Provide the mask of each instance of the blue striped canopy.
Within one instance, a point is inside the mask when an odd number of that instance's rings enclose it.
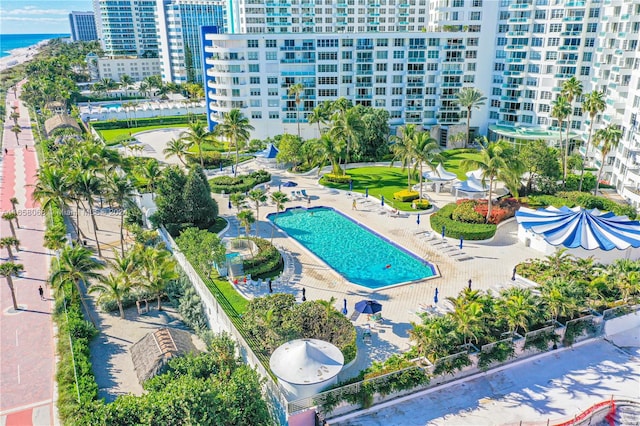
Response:
[[[588,250],[600,249],[607,251],[614,249],[624,250],[630,247],[640,248],[640,222],[630,219],[626,216],[617,216],[611,212],[602,212],[597,209],[587,210],[580,207],[570,208],[564,206],[560,208],[551,207],[535,210],[522,206],[516,213],[516,221],[526,229],[543,236],[546,242],[555,246],[561,245],[570,248],[581,247]]]

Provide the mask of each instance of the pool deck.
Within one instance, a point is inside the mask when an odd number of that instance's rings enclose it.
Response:
[[[356,193],[350,194],[320,186],[316,173],[306,176],[295,175],[284,171],[271,169],[273,176],[271,191],[275,190],[280,182],[290,180],[298,183],[296,187],[281,187],[291,199],[291,191],[305,189],[311,200],[310,206],[330,206],[366,225],[390,240],[435,264],[440,273],[440,277],[391,288],[373,291],[351,284],[292,239],[277,231],[273,243],[283,250],[290,277],[287,283],[273,286],[274,292],[291,292],[301,301],[303,286],[308,300],[335,298],[335,307],[342,311],[343,299],[347,300],[348,316],[352,315],[354,304],[363,299],[374,299],[382,304],[383,322],[373,324],[371,343],[365,344],[361,336],[367,320],[367,315],[360,315],[355,322],[358,332],[358,358],[354,364],[340,373],[339,380],[354,376],[375,361],[382,361],[391,355],[409,349],[408,331],[412,328],[411,322],[419,322],[420,304],[432,306],[436,287],[439,291],[438,309],[445,309],[447,297],[454,297],[472,281],[472,289],[495,290],[521,283],[511,281],[513,267],[521,261],[543,255],[523,245],[517,238],[517,226],[515,220],[501,226],[493,240],[486,242],[464,241],[462,250],[457,249],[460,241],[441,237],[437,234],[426,234],[431,231],[428,215],[422,214],[419,226],[416,215],[401,214],[396,217],[376,199]],[[270,201],[260,208],[259,228],[261,237],[271,239],[272,227],[266,215],[276,210]],[[228,198],[215,194],[221,215],[235,222],[236,209],[228,209]],[[436,193],[428,190],[427,195],[437,207],[454,201],[454,196],[448,192]],[[249,297],[268,295],[267,286],[240,285],[240,290]],[[240,174],[260,168],[253,161],[240,166]],[[286,207],[307,206],[307,201],[303,198],[286,203]],[[237,236],[237,227],[232,225],[225,236]],[[351,209],[354,198],[357,203],[357,210]]]

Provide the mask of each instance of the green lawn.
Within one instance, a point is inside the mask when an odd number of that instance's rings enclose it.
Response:
[[[449,156],[443,164],[444,168],[448,171],[455,173],[460,180],[466,180],[466,170],[461,169],[461,162],[466,159],[476,160],[480,160],[480,154],[476,152],[462,152],[460,153],[455,153]]]
[[[107,145],[112,145],[117,143],[121,138],[125,138],[136,133],[152,130],[160,129],[181,127],[185,128],[189,127],[187,123],[183,123],[179,124],[167,124],[151,126],[130,128],[117,129],[101,130],[97,130],[104,139]]]

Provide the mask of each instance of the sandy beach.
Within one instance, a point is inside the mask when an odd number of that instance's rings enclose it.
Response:
[[[4,70],[31,60],[38,52],[41,47],[45,44],[51,40],[44,40],[34,45],[22,48],[14,49],[9,51],[11,55],[0,58],[0,70]]]

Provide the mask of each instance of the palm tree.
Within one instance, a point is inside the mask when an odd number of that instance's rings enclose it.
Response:
[[[133,80],[129,75],[125,74],[124,74],[120,76],[120,81],[119,85],[121,89],[122,87],[126,92],[133,84]]]
[[[565,157],[569,157],[569,133],[572,126],[573,108],[573,100],[581,96],[583,91],[582,83],[574,76],[573,76],[565,81],[562,86],[561,90],[561,94],[566,97],[570,107],[570,112],[568,118],[566,133]]]
[[[582,164],[578,191],[582,190],[583,179],[584,175],[584,164],[588,157],[591,141],[594,121],[597,115],[606,109],[606,103],[604,99],[604,91],[594,91],[587,94],[582,104],[583,111],[589,113],[589,122],[590,120],[588,138],[585,149],[585,160]]]
[[[482,329],[482,323],[483,313],[481,304],[477,302],[472,302],[455,310],[451,315],[454,321],[456,329],[461,336],[463,337],[465,346],[468,342],[469,344],[472,338],[477,344],[479,334]]]
[[[13,237],[13,238],[17,238],[17,235],[15,229],[13,225],[13,220],[17,221],[17,217],[16,213],[12,212],[7,212],[2,215],[2,219],[8,221],[10,228],[11,233]]]
[[[157,160],[149,158],[145,163],[135,169],[134,175],[137,179],[140,185],[144,186],[145,190],[150,193],[155,194],[156,185],[162,177],[162,171]]]
[[[8,256],[9,260],[11,260],[15,259],[15,257],[11,249],[12,246],[16,248],[17,251],[19,251],[19,246],[20,242],[17,238],[13,237],[2,237],[4,238],[0,238],[0,248],[6,248],[8,252]]]
[[[487,224],[490,221],[492,209],[492,199],[494,182],[501,179],[517,197],[517,188],[520,176],[519,173],[523,169],[522,162],[515,155],[512,147],[508,142],[502,140],[490,143],[480,151],[480,160],[464,159],[460,165],[467,170],[480,169],[482,173],[482,180],[483,186],[488,179],[488,209],[486,219]]]
[[[333,138],[326,134],[323,134],[315,143],[315,149],[316,147],[319,162],[318,173],[319,175],[327,160],[331,164],[332,170],[332,174],[337,175],[344,174],[340,166],[340,160],[341,154],[344,148],[344,142]]]
[[[19,310],[16,298],[15,293],[12,277],[17,277],[24,269],[23,265],[10,262],[6,262],[1,264],[0,265],[0,276],[4,277],[7,281],[10,291],[14,310]]]
[[[49,210],[55,206],[66,212],[72,199],[70,192],[69,185],[67,181],[67,172],[63,169],[59,167],[44,165],[38,172],[38,179],[33,192],[33,198],[41,204],[43,210]],[[77,235],[80,235],[79,223],[76,221],[77,230]]]
[[[271,201],[275,204],[276,210],[276,218],[284,208],[285,203],[290,202],[286,194],[280,191],[276,191],[271,194]],[[275,225],[272,225],[271,243],[273,243],[274,234],[275,230]]]
[[[606,157],[610,151],[616,149],[622,136],[622,132],[618,125],[610,124],[604,128],[597,130],[595,134],[595,141],[602,155],[602,163],[599,169],[596,184],[594,191],[594,196],[597,196],[600,181],[603,168],[604,168]]]
[[[475,88],[470,87],[466,87],[457,92],[457,103],[461,106],[467,109],[467,118],[466,141],[466,145],[469,146],[470,119],[472,107],[478,109],[483,105],[486,98],[481,91]]]
[[[307,118],[309,124],[317,123],[319,132],[319,136],[322,136],[322,130],[321,125],[325,125],[330,119],[330,111],[331,105],[329,101],[324,101],[316,106],[312,111]]]
[[[298,134],[299,139],[301,136],[300,128],[299,111],[299,106],[301,102],[300,94],[304,92],[304,85],[301,83],[296,83],[289,86],[288,91],[288,96],[294,96],[295,100],[294,101],[296,105],[296,118]]]
[[[10,203],[12,204],[12,208],[13,212],[15,215],[15,219],[17,228],[21,228],[20,227],[18,219],[18,214],[16,206],[19,204],[18,200],[16,197],[12,197],[11,199],[10,197]]]
[[[241,144],[243,145],[249,140],[250,132],[255,128],[250,124],[249,119],[244,116],[239,109],[232,109],[229,113],[225,114],[222,122],[216,126],[216,132],[229,140],[230,144],[235,146],[236,157],[235,160],[234,177],[237,177],[237,169],[239,161],[239,149]]]
[[[201,167],[204,168],[204,162],[202,152],[202,145],[203,143],[212,141],[213,133],[209,131],[207,125],[202,121],[195,121],[190,123],[188,130],[182,133],[181,136],[182,141],[189,147],[194,145],[197,146],[200,160]]]
[[[89,293],[99,293],[97,300],[98,303],[115,301],[118,307],[121,319],[125,319],[123,304],[123,300],[129,295],[131,288],[121,276],[110,273],[108,276],[99,276],[99,282],[92,285],[88,290]]]
[[[93,258],[89,250],[76,244],[72,244],[64,247],[60,254],[59,261],[56,267],[50,276],[50,283],[55,287],[59,289],[66,284],[70,282],[73,286],[71,292],[75,288],[83,306],[92,323],[95,325],[88,306],[84,297],[80,283],[81,281],[87,285],[89,284],[89,280],[99,278],[100,274],[96,271],[102,270],[105,266]]]
[[[509,330],[510,335],[515,335],[520,327],[525,332],[527,331],[532,319],[536,316],[536,308],[534,300],[530,290],[516,289],[505,298],[500,299],[497,305],[497,313],[506,320]]]
[[[560,316],[568,316],[576,309],[576,301],[570,296],[566,290],[568,283],[562,279],[557,278],[546,282],[540,289],[541,293],[540,297],[545,310],[549,313],[550,317],[554,324],[555,324]]]
[[[19,125],[16,125],[12,126],[11,130],[15,135],[17,145],[20,145],[18,136],[22,131],[20,126]]]
[[[255,189],[250,191],[249,192],[247,198],[254,202],[256,211],[256,223],[255,236],[258,237],[259,233],[258,229],[259,225],[259,208],[260,204],[266,202],[267,197],[264,191],[260,189]]]
[[[106,183],[107,199],[111,202],[115,203],[121,208],[120,217],[120,237],[121,253],[124,257],[124,208],[130,203],[133,196],[135,196],[135,188],[127,176],[122,176],[116,173],[112,173],[108,178]]]
[[[363,133],[365,129],[364,124],[357,110],[351,108],[343,113],[339,112],[335,113],[332,118],[333,122],[333,125],[330,131],[331,137],[342,141],[346,144],[345,165],[345,172],[346,170],[346,165],[349,161],[350,148],[357,146],[359,136]]]
[[[163,154],[165,154],[165,159],[173,156],[177,156],[182,165],[186,167],[186,163],[183,158],[187,153],[188,147],[183,139],[171,139],[167,144],[165,149],[163,150]],[[201,165],[204,163],[201,161]]]
[[[557,119],[558,123],[560,139],[560,145],[562,150],[563,145],[562,140],[562,132],[563,122],[570,116],[571,112],[571,106],[568,100],[565,96],[560,95],[553,103],[553,108],[551,114],[551,116]],[[566,184],[567,170],[568,146],[568,141],[565,141],[566,145],[564,148],[563,161],[563,188]]]
[[[18,126],[18,119],[20,118],[20,114],[16,111],[14,110],[10,115],[10,117],[13,121],[14,122],[14,126]]]
[[[415,125],[409,124],[402,129],[402,135],[395,138],[395,142],[392,146],[391,149],[394,155],[392,162],[390,164],[392,167],[395,160],[400,160],[402,164],[402,170],[407,170],[407,190],[411,192],[411,173],[413,160],[416,156],[416,138],[415,140],[416,130]]]
[[[415,140],[415,156],[417,161],[416,165],[419,165],[419,199],[422,200],[423,184],[423,166],[425,163],[430,170],[435,170],[434,162],[444,162],[444,158],[440,155],[440,149],[438,141],[430,136],[429,132],[419,132],[414,136]]]
[[[253,214],[252,210],[243,210],[238,213],[237,217],[240,223],[245,229],[245,234],[247,241],[249,238],[250,230],[251,226],[256,220]],[[252,252],[251,245],[249,246],[249,247]]]
[[[102,190],[101,180],[90,171],[84,171],[77,174],[76,185],[75,185],[77,193],[87,201],[89,212],[93,227],[95,241],[99,257],[102,257],[102,254],[99,240],[97,234],[98,227],[96,221],[94,211],[94,196],[99,195]]]
[[[178,279],[179,275],[176,269],[176,263],[168,256],[168,252],[161,250],[155,250],[160,254],[153,258],[148,282],[145,284],[145,288],[155,295],[157,300],[157,309],[162,311],[161,299],[165,291],[166,285],[171,281]]]

